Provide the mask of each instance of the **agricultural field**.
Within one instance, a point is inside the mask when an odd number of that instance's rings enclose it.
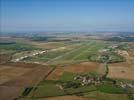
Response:
[[[14,42],[6,42],[0,44],[1,56],[1,61],[5,63],[0,63],[0,97],[4,100],[11,100],[8,98],[23,100],[33,100],[31,99],[40,100],[68,100],[66,99],[75,100],[118,100],[119,97],[122,100],[133,100],[133,96],[134,90],[132,89],[122,87],[122,85],[127,85],[133,86],[134,75],[134,71],[133,66],[134,62],[132,54],[133,49],[131,46],[132,44],[112,42],[100,40],[95,40],[91,38],[82,36],[84,37],[70,38],[68,37],[63,39],[59,37],[54,39],[54,37],[49,40],[42,40],[43,38],[37,40],[33,40],[32,38],[24,40],[15,39]],[[22,57],[27,57],[27,58],[17,61],[12,59],[18,59]],[[124,57],[124,51],[128,55]],[[116,43],[117,48],[110,48],[115,46]],[[6,90],[10,90],[7,95]],[[10,91],[14,88],[14,92]]]
[[[134,0],[0,0],[0,100],[134,100]]]
[[[5,53],[3,54],[8,53],[13,53],[25,51],[30,51],[35,49],[35,48],[27,44],[19,43],[14,42],[10,42],[6,43],[7,42],[1,42],[0,45],[0,53]]]
[[[86,93],[85,92],[84,97],[96,99],[94,100],[130,100],[126,94],[116,94],[104,93],[96,91],[92,92]]]
[[[82,63],[69,65],[64,67],[56,67],[56,69],[46,78],[49,80],[58,80],[65,72],[76,73],[74,74],[83,73],[87,73],[92,72],[100,74],[100,73],[103,74],[104,69],[103,71],[99,69],[100,67],[98,66],[104,67],[104,65],[98,63],[90,62],[84,62]]]
[[[127,79],[134,80],[134,76],[133,72],[134,74],[134,69],[133,64],[134,66],[134,60],[130,60],[125,62],[120,63],[112,64],[109,65],[109,72],[108,77],[112,78],[116,78],[119,79],[117,78],[122,79]]]
[[[10,100],[16,98],[20,95],[23,90],[24,87],[34,86],[41,80],[48,75],[48,73],[53,69],[51,68],[46,66],[34,64],[18,63],[8,63],[0,65],[0,98],[3,100]]]
[[[29,68],[23,68],[19,67],[18,69],[18,67],[14,67],[14,68],[10,66],[0,66],[0,84],[2,84],[11,80],[24,74],[25,73],[29,72],[31,69]]]
[[[50,64],[63,66],[64,65],[70,64],[77,63],[85,61],[88,61],[88,56],[94,53],[98,52],[98,50],[103,48],[107,45],[103,42],[98,42],[90,41],[88,42],[81,43],[78,45],[79,44],[74,44],[70,46],[65,46],[64,48],[66,49],[61,50],[59,49],[47,52],[46,54],[39,56],[28,59],[29,61],[33,61],[40,62],[40,61],[50,65]]]

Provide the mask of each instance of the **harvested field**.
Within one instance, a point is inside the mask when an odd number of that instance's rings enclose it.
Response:
[[[134,80],[134,67],[123,67],[115,66],[117,67],[113,66],[114,67],[110,66],[109,68],[109,72],[108,77],[111,78],[123,79],[127,79]]]
[[[134,51],[130,50],[132,51],[128,51],[129,56],[134,57]]]
[[[108,77],[112,78],[127,79],[134,80],[134,65],[133,67],[134,63],[134,60],[132,59],[127,59],[127,61],[125,62],[118,63],[114,63],[109,65],[109,72]]]
[[[106,69],[105,65],[101,63],[98,68],[96,72],[98,73],[96,74],[103,75],[104,75],[106,71]]]
[[[2,64],[8,62],[10,59],[11,61],[11,55],[7,54],[0,54],[0,64]]]
[[[54,97],[41,99],[36,99],[39,100],[96,100],[94,99],[84,98],[77,96],[60,96],[58,97]]]
[[[46,78],[49,80],[58,80],[63,73],[66,72],[81,73],[88,72],[92,72],[97,70],[100,65],[99,63],[93,62],[82,62],[84,63],[76,64],[72,65],[63,67],[58,67]]]
[[[16,87],[12,86],[14,87],[8,86],[0,86],[0,100],[13,100],[19,96],[21,92],[22,88],[23,87]]]
[[[66,66],[64,70],[64,71],[71,72],[80,73],[87,72],[94,71],[98,68],[99,64],[100,63],[92,62],[84,62],[82,63],[69,66]]]
[[[16,78],[12,80],[5,83],[4,84],[4,85],[9,86],[24,86],[22,87],[27,86],[32,86],[36,84],[40,81],[42,80],[40,79],[43,79],[51,70],[51,68],[46,66],[44,67],[40,67],[34,68],[30,71],[27,73],[23,74],[23,75]]]
[[[64,68],[58,67],[45,79],[50,80],[58,80],[63,73],[63,69]]]
[[[46,76],[47,76],[49,72],[50,72],[52,68],[51,67],[35,64],[16,63],[7,63],[9,64],[0,65],[0,84],[1,82],[0,87],[0,99],[5,100],[12,100],[20,95],[20,94],[22,90],[22,88],[29,86],[33,86],[37,84],[39,82]]]
[[[0,84],[2,84],[13,79],[22,75],[25,73],[29,72],[31,69],[29,68],[13,67],[9,66],[5,66],[1,65],[0,68]]]

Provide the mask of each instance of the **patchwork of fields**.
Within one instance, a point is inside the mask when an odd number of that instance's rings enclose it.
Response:
[[[24,87],[34,86],[39,82],[46,76],[48,75],[48,73],[53,69],[47,66],[40,65],[34,64],[17,63],[10,63],[8,64],[0,65],[0,99],[5,100],[11,100],[18,97],[21,93]]]
[[[98,63],[92,62],[82,62],[84,63],[74,64],[62,67],[58,67],[46,78],[49,80],[57,80],[61,77],[64,72],[69,72],[78,74],[79,73],[84,73],[95,72],[99,74],[101,73],[102,75],[103,73],[104,72],[100,73],[102,72],[98,73],[98,70],[101,70],[99,68],[100,66],[104,67],[104,65]]]
[[[98,42],[90,41],[92,42],[87,42],[79,44],[79,45],[77,44],[69,46],[65,46],[66,49],[61,50],[49,51],[45,54],[40,56],[37,56],[27,60],[28,61],[42,62],[50,65],[60,65],[69,64],[78,63],[84,61],[88,61],[88,56],[97,52],[98,52],[98,50],[102,49],[107,45],[103,42]]]
[[[20,100],[30,100],[34,99],[41,100],[69,100],[67,99],[74,100],[128,100],[133,99],[132,94],[134,91],[132,90],[129,95],[129,88],[127,91],[119,86],[115,85],[115,84],[123,81],[127,82],[129,81],[133,82],[134,78],[134,70],[133,66],[134,62],[132,56],[128,56],[124,61],[120,55],[113,55],[116,53],[112,49],[108,50],[109,53],[101,52],[99,51],[107,50],[108,46],[115,43],[97,40],[87,40],[85,41],[80,41],[78,42],[74,41],[50,42],[47,43],[43,42],[32,42],[26,45],[24,43],[20,43],[12,42],[14,43],[1,44],[0,50],[4,55],[4,53],[13,54],[12,59],[21,58],[19,57],[30,55],[37,52],[43,50],[47,52],[33,56],[29,57],[19,62],[5,62],[0,65],[0,99],[7,100],[11,100],[8,98],[14,99],[16,98]],[[99,83],[94,84],[92,83],[85,85],[81,84],[88,79],[88,82],[95,81],[100,78],[105,78]],[[81,82],[81,79],[75,80],[76,76],[84,77]],[[114,60],[115,62],[107,62],[107,60]],[[100,62],[100,58],[105,61]],[[94,78],[90,81],[91,76]],[[89,59],[90,55],[93,59]],[[118,59],[119,63],[115,63]],[[7,91],[5,91],[8,90],[8,94]]]

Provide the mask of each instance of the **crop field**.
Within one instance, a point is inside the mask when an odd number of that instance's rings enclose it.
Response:
[[[91,54],[98,52],[98,50],[103,48],[107,45],[103,42],[97,42],[91,41],[87,42],[83,42],[78,45],[77,43],[72,45],[63,47],[64,48],[66,49],[61,50],[57,48],[57,50],[50,51],[42,55],[30,58],[25,61],[30,61],[41,62],[51,65],[51,64],[55,65],[59,64],[58,65],[70,64],[79,62],[84,61],[88,61],[88,56]]]
[[[80,73],[93,72],[94,71],[95,73],[96,69],[99,69],[97,68],[101,65],[99,63],[91,62],[82,62],[82,63],[70,65],[69,66],[65,66],[64,71],[66,71],[76,73]]]
[[[52,49],[57,48],[63,46],[65,46],[65,44],[61,42],[38,42],[32,41],[29,43],[37,48],[46,49]]]
[[[30,93],[29,96],[31,96],[35,98],[47,97],[62,96],[70,94],[79,94],[81,92],[93,91],[96,90],[96,87],[92,86],[85,86],[77,88],[70,88],[63,90],[65,89],[62,89],[61,85],[59,85],[63,83],[60,81],[45,81],[40,83],[35,91]]]
[[[128,60],[125,62],[118,63],[114,63],[109,65],[109,72],[108,76],[109,78],[124,79],[134,80],[134,65],[133,67],[134,63],[134,59],[131,59],[131,57],[126,59]]]
[[[92,98],[96,100],[130,100],[126,94],[116,94],[104,93],[96,91],[92,92],[86,93],[85,92],[84,97]]]
[[[37,52],[46,51],[45,53],[36,55],[34,56],[30,56],[23,60],[16,62],[10,62],[10,61],[0,64],[0,97],[4,100],[9,100],[8,97],[13,99],[20,96],[21,100],[29,100],[33,99],[42,100],[87,100],[118,100],[117,98],[121,98],[120,100],[129,100],[127,92],[122,88],[113,84],[115,81],[113,80],[118,80],[119,82],[122,80],[126,82],[125,80],[134,80],[133,57],[131,56],[127,56],[125,60],[121,55],[117,55],[116,52],[108,50],[107,53],[100,51],[106,50],[109,46],[115,44],[112,42],[108,42],[100,40],[86,40],[82,39],[77,41],[70,40],[64,41],[60,40],[46,42],[40,41],[31,41],[25,45],[25,42],[19,43],[16,42],[0,44],[0,45],[4,45],[0,49],[3,53],[4,50],[6,53],[13,54],[12,59],[20,58],[21,57],[31,55]],[[75,80],[75,78],[80,75],[86,78],[95,77],[92,79],[101,78],[104,80],[102,83],[97,83],[93,84],[93,83],[87,85],[83,85],[84,78],[80,81],[81,80]],[[108,54],[111,62],[107,63],[102,61],[99,61],[103,54]],[[128,51],[129,55],[131,53]],[[12,93],[12,88],[14,90]],[[11,49],[11,53],[9,53],[10,51]],[[106,75],[104,79],[103,78]]]
[[[29,61],[33,61],[46,62],[56,57],[65,53],[66,52],[68,51],[66,50],[61,50],[63,51],[56,50],[58,51],[50,51],[42,55],[36,56],[32,58],[26,59]]]
[[[37,83],[48,74],[51,70],[51,68],[49,67],[36,67],[38,68],[33,68],[32,70],[27,73],[26,73],[23,75],[19,77],[16,77],[16,78],[5,83],[4,84],[4,85],[13,86],[11,85],[20,86],[24,86],[22,87],[27,86],[33,86]]]
[[[45,97],[58,96],[60,96],[65,95],[64,91],[58,87],[59,86],[52,82],[45,82],[40,85],[38,87],[33,94],[32,91],[30,95],[36,97],[34,98]]]
[[[15,67],[7,66],[0,66],[0,84],[2,84],[13,79],[22,75],[25,73],[30,71],[32,69],[28,68]]]
[[[134,68],[133,67],[131,68],[126,66],[126,67],[113,66],[112,68],[110,65],[109,70],[109,72],[108,77],[112,78],[123,79],[127,79],[134,80]]]
[[[52,62],[50,63],[57,64],[63,64],[61,65],[72,63],[78,63],[84,61],[88,61],[88,56],[94,53],[98,52],[98,50],[103,48],[107,45],[105,43],[101,43],[92,41],[92,42],[87,43],[83,44],[80,44],[82,45],[78,48],[76,48],[73,50],[64,54],[58,58],[56,59]]]
[[[14,43],[0,43],[0,53],[14,53],[22,51],[30,51],[35,49],[35,50],[37,49],[32,46],[27,44],[12,42]]]
[[[19,96],[22,91],[22,90],[24,87],[33,86],[39,82],[50,72],[52,68],[46,66],[34,64],[17,63],[6,63],[8,64],[0,65],[0,96],[2,100],[8,100],[13,99]]]
[[[52,49],[46,53],[42,55],[37,56],[27,59],[26,60],[26,61],[30,61],[30,62],[34,61],[39,62],[52,63],[54,60],[59,58],[63,55],[69,52],[70,52],[75,48],[77,48],[81,46],[81,44],[77,44],[73,45],[68,45],[70,46],[66,45],[68,46],[58,47],[54,49]]]
[[[134,100],[134,0],[0,0],[0,100]]]
[[[60,96],[71,95],[83,95],[81,96],[88,98],[86,99],[90,98],[97,100],[107,100],[107,98],[109,98],[113,95],[115,99],[115,100],[119,97],[122,97],[123,99],[124,100],[129,100],[128,96],[125,93],[124,89],[123,89],[119,87],[114,86],[110,83],[106,83],[102,85],[97,87],[93,85],[82,86],[75,88],[65,88],[65,89],[61,86],[64,82],[68,82],[72,80],[72,77],[76,74],[69,73],[65,73],[61,78],[61,80],[59,81],[52,81],[52,80],[41,81],[38,85],[35,91],[32,92],[28,95],[31,96],[33,98],[48,98]],[[100,97],[100,98],[98,97],[99,95]],[[106,94],[106,98],[105,96]]]
[[[84,62],[82,63],[69,65],[62,67],[58,67],[46,78],[49,80],[57,80],[61,77],[64,72],[77,73],[75,74],[82,73],[95,72],[99,74],[103,74],[103,71],[105,70],[102,70],[98,67],[102,67],[100,68],[104,67],[104,65],[94,62]]]

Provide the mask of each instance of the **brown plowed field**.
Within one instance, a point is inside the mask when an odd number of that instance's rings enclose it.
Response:
[[[68,66],[65,66],[64,71],[78,73],[89,72],[94,71],[98,68],[99,64],[100,63],[92,62],[84,62],[82,63]]]
[[[0,84],[2,84],[13,79],[22,75],[25,73],[30,71],[32,69],[28,68],[15,67],[7,66],[0,66]]]
[[[0,86],[0,100],[13,100],[19,96],[22,90],[22,87],[16,87],[12,86],[14,87],[8,86]]]
[[[88,72],[92,72],[97,70],[100,65],[99,63],[91,62],[82,62],[84,63],[76,64],[72,65],[63,67],[58,67],[46,78],[49,80],[58,80],[63,73],[66,72],[81,73]]]
[[[49,67],[39,67],[35,68],[21,76],[17,77],[14,79],[5,83],[4,84],[4,85],[9,86],[32,86],[36,84],[38,82],[45,76],[50,72],[51,68]]]
[[[134,60],[130,60],[132,59],[128,60],[127,61],[127,62],[118,63],[112,64],[109,65],[109,72],[108,77],[112,78],[127,79],[134,80]]]
[[[0,65],[0,83],[1,81],[0,88],[0,100],[14,100],[12,99],[18,97],[21,92],[22,88],[29,86],[33,86],[37,84],[39,82],[46,76],[47,76],[49,72],[50,72],[52,68],[51,67],[35,64],[15,63],[17,64],[13,63],[8,64]]]
[[[125,67],[109,67],[109,72],[108,77],[113,78],[126,79],[134,80],[134,66],[133,68]]]
[[[0,54],[0,64],[3,64],[10,61],[11,59],[11,55],[7,54]]]

